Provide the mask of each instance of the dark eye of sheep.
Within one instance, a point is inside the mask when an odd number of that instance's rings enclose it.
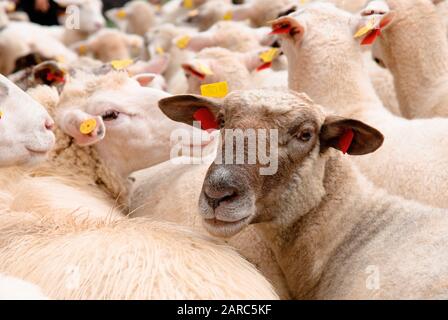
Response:
[[[306,142],[310,141],[310,140],[312,137],[312,131],[310,130],[305,130],[300,133],[299,138],[300,140]]]
[[[102,115],[102,119],[105,121],[109,121],[116,120],[119,116],[120,113],[117,111],[112,110],[108,111]]]
[[[225,124],[224,116],[221,114],[219,114],[217,120],[219,128],[220,129],[224,128]]]

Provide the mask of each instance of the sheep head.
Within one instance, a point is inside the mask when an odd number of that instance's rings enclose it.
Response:
[[[237,233],[250,223],[257,223],[284,218],[271,216],[266,206],[269,202],[274,203],[281,200],[281,195],[289,185],[297,182],[291,180],[296,175],[300,176],[300,183],[296,186],[303,195],[303,201],[296,206],[303,206],[303,214],[315,206],[317,200],[312,198],[318,188],[323,188],[323,180],[326,159],[336,151],[328,151],[334,149],[353,155],[361,155],[373,152],[381,146],[383,137],[381,133],[360,121],[325,115],[321,108],[315,105],[306,95],[284,90],[249,90],[230,93],[224,100],[211,99],[193,95],[184,95],[167,98],[160,101],[159,105],[163,112],[173,120],[191,124],[199,110],[205,109],[215,116],[221,129],[221,147],[216,160],[210,167],[205,178],[199,202],[200,211],[206,229],[214,235],[227,237]]]

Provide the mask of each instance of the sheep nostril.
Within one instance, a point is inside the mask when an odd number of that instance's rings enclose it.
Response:
[[[52,131],[54,128],[54,121],[50,119],[46,119],[44,125],[46,130]]]
[[[226,201],[230,201],[234,200],[237,196],[238,194],[236,189],[230,187],[224,189],[218,190],[206,188],[204,191],[205,196],[210,206],[214,209],[216,209],[222,202]]]

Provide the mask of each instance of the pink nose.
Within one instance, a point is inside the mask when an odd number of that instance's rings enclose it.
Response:
[[[52,131],[54,128],[54,122],[51,118],[47,118],[45,121],[44,125],[46,130]]]
[[[100,29],[103,28],[104,24],[100,22],[96,22],[94,25],[96,29]]]

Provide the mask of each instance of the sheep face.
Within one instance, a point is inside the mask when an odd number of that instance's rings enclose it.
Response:
[[[151,166],[169,159],[171,150],[170,137],[172,132],[178,129],[184,129],[192,133],[192,128],[186,125],[181,125],[166,118],[157,106],[159,100],[170,95],[165,92],[143,86],[139,83],[147,85],[141,75],[136,81],[123,72],[112,71],[105,75],[99,76],[94,76],[90,79],[76,79],[65,86],[61,96],[61,101],[55,119],[65,133],[73,137],[76,143],[83,146],[92,145],[106,164],[114,171],[126,176],[132,172]],[[89,121],[92,125],[91,129],[82,133],[81,126]],[[209,142],[210,137],[206,133],[200,136],[204,138],[204,146]]]
[[[55,141],[55,137],[51,130],[53,125],[53,121],[44,108],[25,93],[4,77],[0,75],[0,167],[4,166],[19,165],[33,165],[45,159],[47,154],[52,148]]]
[[[236,234],[249,224],[286,219],[287,217],[272,216],[270,207],[279,201],[288,201],[281,196],[295,184],[303,196],[298,215],[308,213],[320,200],[314,194],[322,194],[323,185],[325,166],[329,148],[338,149],[348,153],[357,155],[373,152],[382,144],[383,137],[378,131],[358,121],[331,116],[326,117],[321,108],[315,105],[306,95],[280,90],[251,90],[249,91],[236,91],[228,95],[224,101],[212,100],[198,96],[179,96],[161,100],[159,105],[166,114],[175,120],[191,123],[197,110],[206,108],[216,116],[222,129],[221,154],[225,155],[231,149],[236,151],[232,159],[220,159],[211,165],[205,178],[199,202],[199,206],[205,228],[214,235],[227,237]],[[262,163],[259,152],[255,162],[249,163],[250,152],[249,135],[250,129],[258,133],[255,149],[264,144],[271,154],[277,156],[278,169],[264,176],[259,169],[267,166]],[[228,139],[229,130],[240,129],[244,135],[244,147],[240,149],[235,138]],[[245,163],[237,165],[238,150],[244,154]],[[277,133],[278,141],[272,140],[272,133]],[[352,134],[350,143],[343,142]],[[259,136],[262,130],[269,133]]]
[[[78,7],[79,11],[79,30],[88,33],[92,33],[97,31],[101,29],[105,26],[106,22],[103,16],[102,11],[103,6],[102,1],[98,0],[55,0],[55,2],[64,7],[73,6]]]

